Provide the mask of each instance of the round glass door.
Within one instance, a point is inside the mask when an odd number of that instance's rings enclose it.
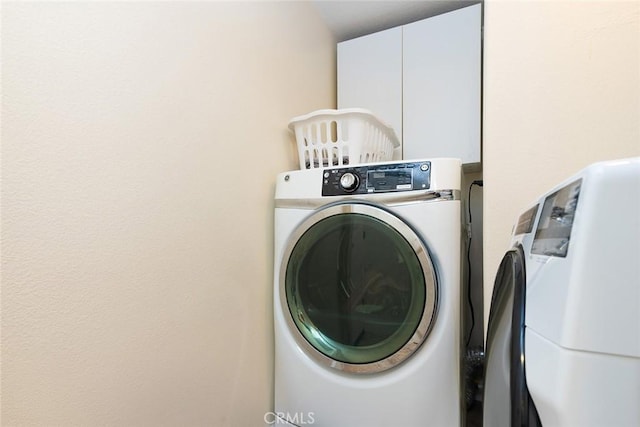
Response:
[[[292,237],[284,259],[281,288],[281,296],[290,313],[289,321],[298,332],[297,339],[309,353],[329,366],[345,371],[362,373],[382,371],[398,364],[410,356],[426,338],[434,319],[437,302],[437,288],[432,264],[426,247],[411,228],[386,210],[366,204],[338,204],[326,208],[309,217]]]

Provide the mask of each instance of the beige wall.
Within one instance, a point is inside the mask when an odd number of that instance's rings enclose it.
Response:
[[[489,0],[485,3],[483,149],[484,202],[484,284],[485,304],[489,304],[495,274],[501,258],[509,244],[511,228],[518,215],[531,206],[538,197],[553,186],[589,164],[596,161],[640,155],[640,2],[600,1],[517,1]],[[485,325],[489,312],[485,309]]]
[[[2,2],[2,425],[235,426],[261,425],[272,401],[272,197],[275,173],[297,167],[293,140],[286,128],[289,118],[320,108],[335,107],[335,43],[313,7],[307,2],[105,2],[37,3]]]

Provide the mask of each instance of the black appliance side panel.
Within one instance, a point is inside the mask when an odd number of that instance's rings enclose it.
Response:
[[[526,273],[524,253],[520,245],[506,253],[501,262],[494,285],[489,318],[485,366],[485,385],[495,387],[508,387],[508,389],[494,390],[485,387],[484,403],[485,407],[485,423],[492,422],[502,424],[510,421],[510,425],[519,427],[523,426],[540,427],[541,423],[534,404],[526,386],[525,334]],[[498,413],[504,413],[509,407],[510,416],[496,420],[487,418],[487,414],[496,413],[495,406],[503,408]],[[488,372],[487,367],[499,363],[502,358],[509,367]],[[494,381],[488,381],[486,375],[499,375],[502,371],[509,377]],[[503,343],[507,343],[508,348],[504,349]],[[506,350],[507,354],[501,354]]]
[[[526,288],[526,274],[523,248],[519,246],[514,249],[515,254],[512,260],[514,277],[513,302],[511,337],[511,376],[510,380],[511,398],[511,426],[517,426],[540,427],[541,423],[537,411],[529,393],[526,382],[525,334]]]

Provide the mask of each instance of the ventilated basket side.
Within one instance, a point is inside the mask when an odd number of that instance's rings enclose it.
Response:
[[[364,163],[386,161],[392,159],[394,146],[387,132],[378,125],[370,121],[367,121],[367,149],[362,154],[360,161]]]
[[[347,153],[346,159],[348,164],[354,164],[361,163],[360,159],[361,159],[366,142],[367,128],[366,123],[361,117],[353,116],[349,116],[347,117],[342,117],[339,121],[343,130],[343,137],[342,142],[346,145]]]
[[[391,138],[396,136],[390,134],[389,129],[381,126],[381,124],[375,120],[373,116],[361,115],[351,117],[348,122],[351,133],[349,142],[359,142],[357,149],[352,151],[350,159],[350,163],[366,163],[386,161],[391,160],[393,155],[394,144]]]
[[[310,164],[310,160],[312,159],[312,153],[313,145],[312,141],[309,136],[311,130],[310,125],[302,124],[297,124],[294,126],[294,130],[297,144],[300,167],[302,169],[308,168],[308,166],[304,166]]]
[[[306,122],[304,123],[297,123],[294,128],[298,150],[299,160],[301,169],[310,168],[318,158],[321,151],[315,143],[315,138],[318,133],[318,127],[316,123],[310,122]]]
[[[350,164],[349,159],[359,155],[360,142],[353,139],[352,135],[362,133],[357,124],[339,118],[329,117],[319,117],[312,120],[308,120],[293,124],[298,150],[300,169],[310,169],[329,166],[340,166]]]
[[[345,110],[321,110],[293,119],[288,126],[295,131],[299,160],[301,169],[310,169],[329,166],[338,166],[368,162],[392,160],[394,146],[400,145],[392,129],[382,123],[366,109],[347,109]]]

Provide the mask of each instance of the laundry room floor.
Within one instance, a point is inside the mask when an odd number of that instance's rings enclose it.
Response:
[[[482,427],[483,423],[482,408],[482,402],[474,401],[471,405],[467,412],[466,423],[466,427]]]

